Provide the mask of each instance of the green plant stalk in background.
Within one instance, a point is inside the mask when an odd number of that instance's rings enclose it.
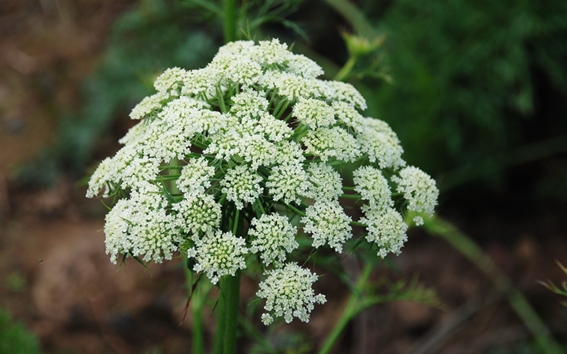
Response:
[[[361,299],[363,295],[363,292],[374,265],[373,263],[367,261],[365,264],[354,289],[350,293],[347,303],[339,319],[326,339],[318,353],[321,354],[326,354],[330,352],[344,329],[355,316],[367,307],[361,305]]]
[[[192,354],[205,354],[205,342],[204,337],[205,329],[202,315],[208,294],[210,293],[211,287],[210,283],[202,282],[197,287],[195,282],[200,282],[200,278],[194,279],[194,274],[190,268],[188,262],[188,258],[186,254],[184,256],[184,264],[186,265],[184,268],[186,283],[186,287],[189,293],[190,308],[192,319]]]
[[[236,40],[236,16],[237,18],[236,5],[235,0],[223,0],[224,6],[224,34],[225,44]]]
[[[235,276],[226,276],[224,285],[226,288],[225,315],[225,319],[224,350],[224,354],[232,354],[236,352],[236,336],[238,321],[240,293],[240,272],[239,270]],[[216,335],[220,337],[220,334]]]
[[[213,354],[223,354],[223,345],[225,329],[225,310],[224,312],[225,304],[225,297],[221,290],[219,292],[218,303],[217,301],[215,312],[216,318],[215,337],[213,345]],[[225,279],[223,278],[220,282],[220,288],[222,289],[223,284]]]
[[[192,352],[196,354],[203,354],[203,344],[202,319],[200,313],[201,308],[197,305],[197,292],[192,290],[194,280],[193,274],[189,267],[188,263],[188,259],[187,255],[184,255],[184,272],[185,276],[186,288],[189,294],[189,297],[187,301],[191,301],[189,305],[191,309],[192,323]]]
[[[204,354],[204,332],[202,314],[203,307],[202,304],[203,303],[201,294],[198,294],[200,302],[200,305],[192,306],[191,310],[192,318],[192,339],[193,337],[192,345],[192,349],[194,354]]]
[[[357,58],[353,56],[350,56],[348,60],[345,64],[340,70],[335,77],[334,80],[339,81],[344,81],[348,76],[356,64]]]
[[[325,2],[333,8],[347,20],[355,30],[359,36],[366,38],[370,40],[374,40],[377,36],[374,28],[367,19],[363,12],[354,4],[347,0],[325,0]]]
[[[497,290],[505,294],[510,305],[526,326],[533,334],[538,345],[542,353],[551,354],[558,354],[562,353],[561,347],[556,342],[550,334],[548,329],[543,321],[538,315],[522,293],[517,289],[513,287],[512,283],[502,271],[497,267],[489,256],[483,252],[481,248],[462,232],[448,222],[438,218],[425,220],[425,229],[432,235],[441,237],[466,257],[491,280]]]
[[[224,277],[221,289],[225,297],[224,306],[224,332],[216,332],[217,340],[222,340],[223,344],[223,354],[232,354],[236,352],[236,334],[238,321],[240,294],[240,271],[237,271],[235,276],[228,275]],[[238,225],[241,224],[240,219],[241,217],[239,209],[233,213],[233,218],[229,221],[229,225],[228,229],[232,231],[234,235],[238,235]]]
[[[557,286],[554,284],[549,280],[545,281],[540,281],[539,283],[544,286],[549,290],[557,294],[562,296],[567,297],[567,282],[562,282],[561,287]],[[557,264],[562,271],[566,274],[567,274],[567,268],[560,263],[561,262],[556,261]],[[563,306],[567,306],[567,302],[562,302]]]

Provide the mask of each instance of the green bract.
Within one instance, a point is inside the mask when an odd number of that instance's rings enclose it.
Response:
[[[399,254],[405,240],[407,227],[399,210],[400,205],[418,213],[416,221],[433,212],[438,194],[434,180],[416,167],[407,167],[401,156],[403,150],[396,135],[385,122],[364,117],[359,113],[366,108],[365,100],[352,85],[344,83],[317,79],[323,72],[316,63],[303,56],[293,54],[277,40],[263,42],[241,41],[225,45],[206,68],[189,71],[177,68],[168,70],[155,81],[156,94],[146,98],[132,110],[131,118],[141,120],[120,142],[125,146],[113,157],[103,161],[91,178],[87,196],[92,197],[100,193],[121,198],[106,217],[106,249],[115,263],[119,254],[157,262],[172,258],[173,253],[182,249],[195,261],[194,271],[203,272],[213,283],[246,267],[246,258],[256,254],[268,278],[260,284],[259,296],[267,299],[265,324],[282,315],[288,323],[294,316],[306,322],[315,302],[324,303],[324,295],[314,295],[311,286],[317,276],[294,263],[293,251],[297,248],[297,230],[282,210],[301,216],[299,230],[312,237],[312,248],[327,247],[342,253],[344,243],[353,237],[351,224],[364,225],[367,230],[366,240],[376,247],[380,258],[390,253]],[[345,211],[340,201],[354,199],[364,216],[356,223]],[[345,187],[336,167],[350,163],[354,185]]]

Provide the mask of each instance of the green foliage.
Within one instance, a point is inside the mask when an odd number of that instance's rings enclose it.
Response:
[[[16,322],[13,321],[8,313],[0,309],[0,353],[21,354],[31,354],[40,353],[38,342],[36,336],[26,331],[22,323]]]
[[[557,286],[550,281],[549,280],[545,282],[540,282],[540,283],[551,291],[555,293],[564,297],[567,297],[567,282],[565,281],[562,282],[560,287]],[[558,265],[565,274],[567,274],[567,268],[561,264],[562,263],[557,262]],[[562,304],[567,307],[567,301],[563,301]]]
[[[237,39],[252,39],[254,33],[258,32],[261,26],[271,23],[278,23],[300,35],[305,40],[307,40],[307,35],[303,30],[300,25],[287,19],[287,17],[297,11],[300,5],[303,0],[251,0],[242,2],[239,7],[236,16],[236,24],[241,30],[237,35]],[[205,17],[215,22],[217,28],[223,28],[224,18],[223,0],[209,1],[211,0],[182,0],[181,3],[188,9],[200,12]]]
[[[536,2],[530,1],[488,1],[458,0],[430,1],[396,0],[380,20],[380,30],[387,34],[385,62],[394,81],[393,85],[384,83],[378,90],[374,100],[370,102],[372,111],[379,112],[378,117],[388,121],[400,137],[406,149],[408,162],[418,161],[427,163],[425,170],[441,172],[470,163],[483,161],[481,174],[491,176],[503,166],[495,155],[523,143],[524,137],[521,128],[522,121],[532,115],[536,102],[534,92],[537,88],[534,72],[541,72],[559,92],[567,93],[567,66],[564,59],[567,54],[567,3],[563,1]],[[557,123],[555,127],[548,127],[546,132],[559,133],[553,129],[566,129],[565,124]]]

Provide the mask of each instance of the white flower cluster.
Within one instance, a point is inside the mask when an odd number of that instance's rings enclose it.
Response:
[[[313,163],[307,168],[308,178],[306,196],[315,200],[328,199],[338,200],[339,197],[342,193],[342,180],[340,174],[331,166],[321,163]]]
[[[362,166],[353,172],[353,181],[355,185],[355,191],[359,193],[362,199],[369,202],[361,208],[365,216],[359,221],[367,225],[368,233],[366,237],[367,241],[375,243],[378,248],[377,255],[383,258],[390,253],[399,254],[403,245],[407,239],[406,232],[408,227],[400,213],[393,208],[394,203],[391,197],[391,191],[387,180],[379,170],[371,166]]]
[[[393,206],[393,201],[391,198],[391,193],[388,182],[379,169],[377,169],[371,166],[362,166],[353,172],[353,181],[355,185],[355,191],[359,193],[363,199],[368,201],[371,208],[377,210],[382,210],[387,208]]]
[[[191,159],[186,166],[183,167],[179,179],[177,179],[176,184],[177,188],[188,196],[192,195],[195,196],[199,196],[204,194],[206,189],[211,186],[210,180],[213,176],[215,170],[213,166],[209,166],[205,158],[202,157],[198,159]]]
[[[264,214],[258,219],[253,219],[251,223],[251,227],[248,233],[252,239],[251,244],[251,252],[259,254],[264,264],[268,267],[272,262],[279,267],[286,259],[286,254],[291,252],[296,249],[299,245],[295,239],[296,228],[290,224],[287,217],[275,213],[270,214]]]
[[[220,183],[223,188],[221,191],[226,194],[227,198],[235,203],[237,209],[242,209],[244,206],[243,202],[253,203],[262,192],[262,188],[260,185],[262,178],[254,171],[246,165],[239,165],[232,169],[228,170],[224,179]]]
[[[298,246],[297,237],[311,237],[313,248],[328,247],[342,253],[347,241],[353,237],[351,224],[363,225],[367,232],[366,239],[378,247],[381,258],[390,253],[398,254],[406,239],[406,226],[399,210],[393,209],[404,196],[409,210],[428,215],[433,212],[438,192],[432,179],[414,167],[406,167],[401,157],[403,150],[396,135],[385,122],[361,116],[367,102],[351,84],[317,79],[323,72],[317,64],[304,56],[291,53],[285,44],[273,40],[264,42],[241,41],[225,44],[207,67],[189,71],[179,68],[168,69],[154,83],[157,93],[142,100],[132,111],[131,118],[141,121],[119,141],[124,145],[116,155],[103,161],[91,178],[86,196],[113,196],[119,200],[107,216],[105,229],[107,252],[115,263],[119,254],[157,262],[172,258],[173,253],[183,248],[195,262],[195,271],[204,273],[213,283],[246,267],[246,258],[254,254],[267,270],[258,295],[266,299],[265,324],[282,315],[288,323],[294,316],[306,322],[315,302],[324,303],[324,295],[314,295],[311,285],[318,278],[308,270],[289,262]],[[346,199],[358,199],[347,205],[360,207],[365,216],[354,223],[341,203]],[[338,167],[353,163],[356,171],[343,179],[355,186],[344,186]],[[302,217],[297,228],[281,211],[285,208]]]
[[[230,232],[223,233],[219,230],[214,233],[209,234],[195,242],[195,247],[188,250],[188,256],[196,258],[197,262],[193,270],[197,272],[205,272],[206,276],[211,280],[211,283],[216,284],[220,278],[225,275],[230,275],[234,276],[237,270],[246,268],[244,255],[248,254],[248,249],[243,238],[236,237]]]
[[[264,308],[267,312],[262,315],[262,320],[264,324],[268,325],[273,322],[274,317],[284,317],[285,321],[290,324],[294,316],[304,322],[309,322],[309,315],[314,308],[314,303],[324,304],[326,300],[325,296],[321,294],[315,295],[311,285],[317,280],[317,275],[299,266],[295,263],[288,263],[282,268],[267,271],[267,279],[260,284],[257,296],[266,299],[266,304]]]
[[[345,212],[337,200],[318,200],[313,205],[308,207],[306,211],[306,217],[301,218],[301,222],[305,224],[304,231],[312,234],[313,240],[313,247],[317,248],[327,244],[338,252],[342,252],[344,242],[352,237],[351,227],[349,225],[352,220]]]
[[[399,254],[407,238],[406,232],[408,227],[400,213],[392,208],[378,209],[373,209],[370,207],[362,207],[365,215],[360,221],[366,224],[368,232],[366,238],[368,242],[373,242],[377,245],[378,249],[377,255],[383,258],[390,253]]]
[[[164,258],[170,261],[173,252],[177,250],[176,244],[183,240],[175,215],[168,214],[165,208],[167,202],[162,195],[153,193],[142,194],[133,191],[131,199],[121,199],[107,215],[104,230],[106,237],[106,247],[107,253],[111,254],[111,262],[116,263],[118,254],[122,253],[141,258],[146,261],[162,262]]]
[[[282,200],[288,204],[293,201],[298,205],[301,201],[301,196],[307,195],[307,185],[306,180],[308,176],[300,164],[283,164],[285,165],[275,166],[272,170],[272,172],[266,183],[269,192],[273,197],[274,201]]]
[[[218,228],[221,217],[221,206],[214,199],[212,195],[206,195],[202,196],[188,196],[179,202],[172,205],[172,210],[177,211],[178,219],[181,223],[180,228],[182,228],[186,235],[194,239],[198,239],[200,234],[213,232]]]
[[[399,172],[399,176],[393,176],[392,180],[398,183],[397,191],[404,194],[404,198],[409,202],[408,209],[424,214],[430,217],[433,215],[435,206],[436,206],[439,192],[434,180],[428,174],[415,167],[411,166],[403,169]],[[414,220],[418,225],[423,224],[423,220],[421,216],[417,216]]]
[[[297,104],[293,108],[293,116],[297,118],[302,123],[306,125],[311,129],[314,130],[321,127],[328,127],[336,122],[335,115],[333,110],[326,102],[315,99],[307,99],[301,98]]]

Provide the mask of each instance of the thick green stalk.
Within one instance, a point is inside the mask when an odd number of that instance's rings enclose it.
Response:
[[[219,299],[219,308],[222,304],[222,313],[217,316],[217,325],[214,352],[214,354],[232,354],[236,353],[236,336],[238,321],[238,316],[240,296],[240,270],[234,276],[228,275],[224,276],[221,280],[221,299]],[[232,218],[228,217],[226,227],[235,235],[237,235],[240,218],[240,210],[235,210],[232,215]]]
[[[224,34],[225,44],[236,40],[236,0],[224,0]]]
[[[224,288],[226,284],[225,277],[221,279],[220,284],[219,298],[216,307],[215,311],[216,317],[216,321],[215,338],[213,346],[213,354],[223,354],[223,349],[225,329],[225,323],[226,325],[225,316],[225,303],[226,291]]]
[[[366,262],[364,267],[360,275],[354,290],[350,294],[350,296],[341,316],[337,322],[318,353],[319,354],[325,354],[329,353],[345,328],[352,319],[355,316],[365,308],[360,307],[364,288],[374,266],[371,262]]]
[[[236,336],[238,321],[238,317],[240,294],[240,271],[237,271],[235,276],[225,276],[225,283],[227,298],[225,304],[225,322],[224,349],[223,354],[232,354],[236,353]]]
[[[191,307],[192,323],[192,353],[197,354],[204,354],[204,338],[203,321],[201,315],[204,302],[203,300],[204,296],[201,291],[201,287],[197,287],[194,292],[190,294],[191,298],[190,309]],[[186,282],[187,290],[191,291],[193,284],[193,274],[189,268],[186,266],[184,267]],[[187,254],[184,254],[184,261],[187,265]]]
[[[200,289],[196,289],[195,294],[194,292],[193,297],[197,296],[198,299],[193,298],[193,302],[191,306],[192,320],[192,354],[204,354],[204,335],[202,314],[203,306],[203,302],[201,298],[203,294],[200,293]]]

